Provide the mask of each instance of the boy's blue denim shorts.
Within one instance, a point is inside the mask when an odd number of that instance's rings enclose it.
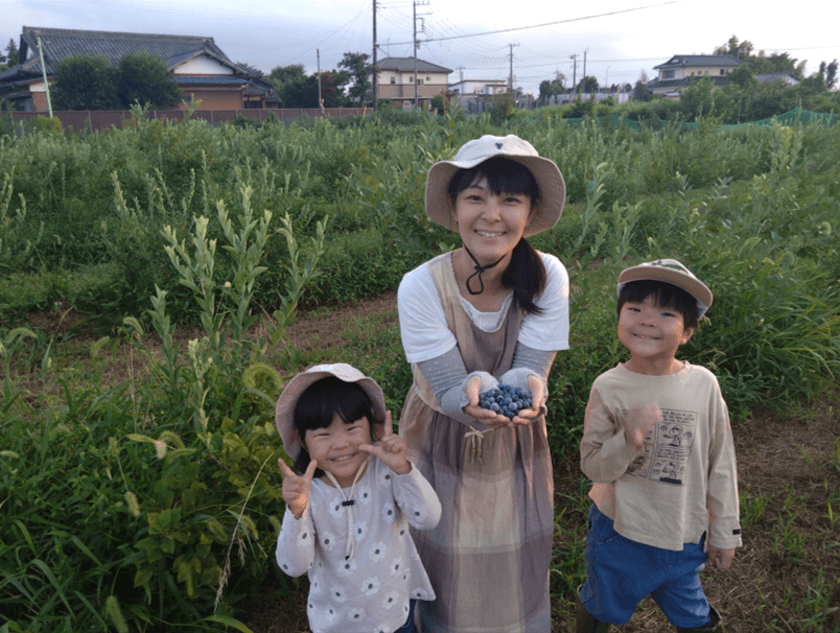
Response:
[[[616,533],[612,520],[598,510],[594,503],[590,510],[585,549],[587,579],[580,592],[580,599],[587,611],[596,619],[604,623],[622,624],[629,620],[641,600],[650,595],[674,627],[682,628],[702,628],[711,624],[710,609],[699,579],[699,574],[705,567],[704,536],[698,544],[685,544],[682,551],[666,550],[630,540]]]

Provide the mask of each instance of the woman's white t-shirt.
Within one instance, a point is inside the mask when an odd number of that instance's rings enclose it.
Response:
[[[447,326],[444,311],[429,267],[425,263],[404,276],[398,290],[398,306],[401,337],[407,360],[413,364],[439,357],[458,345],[455,336]],[[567,271],[558,258],[551,254],[540,253],[546,272],[546,284],[542,293],[536,297],[535,304],[543,309],[542,314],[529,314],[524,317],[517,340],[530,348],[542,351],[561,351],[569,348],[569,279]],[[488,332],[496,331],[502,324],[512,301],[512,291],[500,311],[488,313],[476,310],[465,298],[461,297],[462,304],[473,322],[481,329]]]

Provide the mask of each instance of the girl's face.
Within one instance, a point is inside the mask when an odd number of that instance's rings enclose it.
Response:
[[[474,181],[469,187],[459,192],[452,206],[452,210],[462,241],[480,264],[488,265],[504,257],[508,257],[521,238],[530,221],[532,209],[532,201],[526,194],[492,193],[486,178],[482,176]],[[499,266],[500,271],[506,267],[507,262],[503,259]]]
[[[337,414],[328,427],[305,431],[303,442],[312,460],[316,460],[319,468],[332,474],[342,488],[350,487],[360,466],[367,461],[369,454],[358,449],[359,445],[372,443],[370,424],[366,416],[347,424]]]

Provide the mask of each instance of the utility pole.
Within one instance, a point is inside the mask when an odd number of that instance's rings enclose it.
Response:
[[[574,54],[569,57],[574,60],[573,61],[573,84],[572,86],[573,90],[577,91],[576,74],[577,54]]]
[[[38,40],[39,51],[42,68],[43,76],[45,87],[48,110],[50,118],[54,117],[53,116],[53,112],[51,104],[50,92],[43,52],[43,48],[40,36],[39,35]]]
[[[583,73],[583,78],[582,80],[585,84],[586,76],[586,58],[588,49],[584,49]]]
[[[521,45],[518,43],[509,43],[510,51],[510,63],[509,86],[510,94],[514,95],[514,101],[515,99],[513,81],[513,48]]]
[[[423,6],[429,4],[428,0],[422,1],[414,0],[413,5],[413,25],[414,61],[414,109],[418,109],[418,93],[417,88],[418,76],[417,78],[418,70],[417,50],[419,45],[417,39],[417,30],[416,26],[417,22],[417,16],[416,9],[418,5]]]
[[[323,118],[324,115],[324,108],[322,96],[321,74],[320,63],[320,54],[319,49],[316,48],[317,69],[318,73],[318,104],[320,113]]]
[[[373,8],[373,52],[372,56],[373,64],[372,70],[373,82],[373,91],[374,111],[376,111],[378,104],[378,78],[377,55],[377,24],[376,20],[377,0],[372,0]]]

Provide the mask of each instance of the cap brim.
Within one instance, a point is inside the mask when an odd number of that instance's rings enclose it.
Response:
[[[662,267],[646,266],[636,266],[623,270],[618,279],[619,291],[623,284],[633,281],[642,280],[657,280],[672,284],[684,290],[697,300],[703,313],[712,305],[713,295],[710,289],[699,280],[675,270]]]

